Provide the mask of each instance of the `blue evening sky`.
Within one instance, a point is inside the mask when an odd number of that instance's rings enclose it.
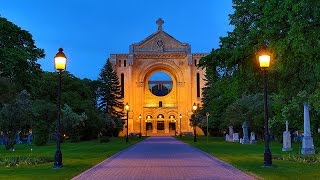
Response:
[[[139,42],[157,30],[156,20],[160,17],[164,20],[163,29],[171,35],[181,42],[190,44],[194,53],[209,53],[212,48],[217,48],[219,44],[219,37],[226,35],[227,31],[231,31],[232,27],[229,24],[229,19],[228,15],[233,12],[232,5],[232,0],[162,0],[160,1],[150,0],[45,0],[0,0],[0,16],[4,17],[32,34],[37,46],[45,50],[46,58],[39,60],[43,70],[48,71],[54,71],[53,58],[57,52],[59,47],[62,47],[68,58],[67,70],[71,73],[80,78],[84,78],[97,79],[100,71],[110,53],[128,53],[130,44]]]

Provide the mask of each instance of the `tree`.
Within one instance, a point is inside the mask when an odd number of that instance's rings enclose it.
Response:
[[[36,47],[33,39],[31,34],[27,31],[23,30],[19,27],[6,19],[7,18],[0,17],[0,76],[8,78],[10,82],[14,82],[17,87],[18,91],[25,89],[31,92],[32,86],[40,75],[41,71],[40,66],[36,61],[40,58],[44,58],[44,50],[40,49]]]
[[[87,118],[86,114],[84,112],[80,114],[80,115],[72,111],[72,109],[66,104],[65,104],[62,110],[62,122],[61,120],[62,126],[63,128],[62,133],[65,134],[70,137],[72,143],[73,142],[79,142],[80,140],[80,127],[83,126],[84,126],[84,122]]]
[[[32,125],[31,126],[34,139],[33,141],[36,146],[46,145],[48,142],[49,136],[54,130],[56,120],[57,112],[57,106],[54,104],[50,102],[43,100],[35,100],[33,103],[32,107],[33,115]]]
[[[21,91],[14,102],[9,104],[5,104],[0,113],[0,128],[3,132],[6,139],[5,146],[7,150],[11,150],[13,149],[15,144],[16,144],[17,137],[20,136],[20,132],[31,124],[30,120],[31,118],[31,102],[29,93],[25,90]]]
[[[207,77],[214,77],[206,88],[208,93],[205,97],[208,103],[208,107],[214,110],[221,122],[227,121],[230,117],[226,111],[227,108],[234,103],[240,103],[239,99],[248,95],[253,96],[262,92],[262,83],[261,72],[256,57],[256,53],[260,48],[262,44],[266,44],[273,54],[273,60],[268,71],[269,93],[272,97],[270,118],[275,124],[279,122],[284,122],[285,118],[284,114],[290,115],[293,122],[299,122],[298,116],[291,116],[296,106],[287,106],[291,101],[293,105],[301,92],[306,92],[305,100],[309,100],[311,95],[317,90],[320,77],[320,53],[318,50],[320,46],[318,39],[320,39],[320,2],[309,0],[295,0],[291,1],[287,0],[282,1],[276,0],[233,0],[234,13],[230,15],[230,23],[235,28],[224,37],[220,38],[220,46],[211,52],[210,57],[201,59],[200,66],[205,68],[214,67],[213,71],[207,71]],[[240,111],[238,117],[246,116],[250,110]],[[298,112],[303,113],[303,109],[299,108]],[[256,112],[258,112],[258,107],[254,107]],[[301,120],[299,126],[303,126]],[[299,128],[295,124],[294,128]]]
[[[115,121],[119,121],[116,119],[119,119],[123,117],[123,107],[124,107],[121,96],[121,92],[120,83],[117,75],[112,64],[111,63],[109,59],[108,59],[106,63],[102,69],[98,80],[100,82],[100,86],[98,89],[99,101],[98,105],[101,110],[103,111]]]

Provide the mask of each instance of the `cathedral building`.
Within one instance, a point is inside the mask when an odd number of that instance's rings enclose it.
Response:
[[[209,54],[205,53],[191,53],[191,47],[189,44],[180,42],[164,31],[162,27],[164,22],[160,17],[156,22],[158,26],[157,31],[140,42],[130,45],[128,54],[111,54],[109,59],[114,66],[120,81],[124,105],[129,104],[128,119],[128,132],[138,134],[141,130],[142,135],[154,136],[161,135],[170,135],[193,132],[193,128],[190,124],[190,119],[192,112],[192,106],[195,104],[201,107],[202,89],[205,83],[204,76],[205,70],[196,66],[200,59]]]

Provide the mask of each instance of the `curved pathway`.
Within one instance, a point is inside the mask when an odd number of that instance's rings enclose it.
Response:
[[[145,179],[151,180],[156,179],[162,180],[169,179],[196,179],[200,180],[211,179],[239,179],[244,180],[253,178],[233,167],[191,146],[171,137],[151,137],[113,156],[81,174],[72,179],[74,180],[103,179],[113,180],[114,179],[122,180],[129,179],[136,179],[140,180]]]

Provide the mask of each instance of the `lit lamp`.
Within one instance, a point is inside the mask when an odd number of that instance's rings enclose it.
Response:
[[[62,48],[59,48],[59,50],[57,54],[55,55],[54,60],[55,69],[57,70],[59,79],[58,90],[58,103],[57,101],[58,111],[57,125],[56,134],[56,150],[54,159],[54,163],[53,168],[62,168],[62,155],[60,145],[61,141],[60,132],[60,128],[61,110],[61,75],[62,71],[66,69],[66,63],[67,59],[64,53]]]
[[[128,116],[129,108],[130,108],[128,104],[128,102],[125,106],[125,109],[127,113],[127,120],[126,118],[127,122],[127,126],[126,137],[126,141],[127,143],[129,139],[128,138],[128,127],[129,129],[128,122]]]
[[[182,134],[181,129],[182,124],[181,123],[182,115],[181,114],[179,115],[180,121],[180,138],[182,138]]]
[[[264,93],[264,126],[265,144],[264,161],[264,165],[267,166],[271,166],[272,164],[272,156],[271,151],[269,147],[269,138],[268,119],[268,94],[267,75],[267,69],[270,65],[271,55],[270,51],[269,53],[264,45],[263,47],[259,53],[258,54],[258,58],[261,70],[262,70],[263,77]]]
[[[195,122],[193,123],[194,133],[194,142],[197,142],[196,135],[196,116],[194,116],[195,120],[194,118]],[[194,115],[195,114],[197,109],[197,105],[194,103],[192,107],[193,111]]]
[[[141,119],[142,117],[140,113],[139,117],[140,125],[140,130],[139,137],[141,140]]]

